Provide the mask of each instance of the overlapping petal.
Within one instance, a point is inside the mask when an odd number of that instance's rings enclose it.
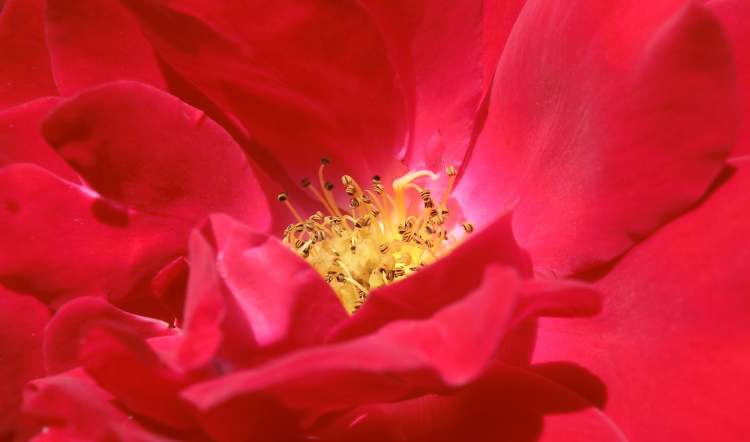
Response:
[[[143,35],[138,24],[125,8],[116,1],[90,0],[72,2],[63,0],[46,0],[46,33],[50,51],[51,62],[56,84],[62,95],[73,95],[91,87],[95,87],[103,83],[121,80],[137,81],[165,89],[166,83],[161,72],[155,52]]]
[[[210,242],[197,232],[193,234],[190,253],[191,271],[186,304],[185,325],[186,338],[180,356],[186,367],[198,367],[215,357],[227,364],[247,364],[301,347],[321,344],[336,326],[348,317],[333,291],[311,267],[277,240],[254,230],[226,216],[213,216],[206,232]]]
[[[560,274],[571,273],[611,259],[697,200],[720,171],[734,141],[736,121],[732,55],[718,23],[704,7],[692,2],[680,9],[682,2],[662,1],[647,3],[623,0],[610,4],[582,0],[571,3],[527,2],[500,60],[493,88],[488,118],[456,194],[468,218],[484,224],[518,197],[513,226],[521,246],[527,248],[538,268]]]
[[[404,154],[406,163],[412,170],[426,167],[436,171],[443,170],[448,163],[459,166],[469,145],[482,92],[483,76],[481,57],[483,37],[483,2],[474,0],[457,2],[453,0],[428,1],[422,0],[398,3],[379,0],[365,0],[361,2],[370,13],[383,33],[387,48],[402,83],[410,119],[410,132],[407,150]]]
[[[630,252],[595,284],[604,295],[603,313],[587,321],[540,319],[535,361],[569,360],[588,368],[607,385],[608,393],[605,410],[632,440],[736,440],[750,429],[741,415],[747,408],[748,372],[750,365],[747,336],[750,329],[746,320],[750,282],[746,268],[749,258],[747,247],[738,247],[738,238],[748,237],[747,217],[750,206],[747,189],[750,184],[750,163],[743,161],[733,176],[728,177],[700,206],[664,227]]]
[[[190,230],[214,211],[231,213],[258,229],[265,229],[269,222],[265,199],[241,151],[228,134],[199,111],[162,92],[137,83],[115,83],[92,90],[66,101],[55,110],[44,124],[44,137],[85,180],[86,186],[66,181],[39,167],[19,164],[1,170],[3,202],[0,269],[4,284],[34,293],[48,301],[60,302],[72,296],[105,294],[117,301],[136,292],[147,292],[155,274],[176,257],[186,253],[186,239]],[[149,118],[142,119],[144,109],[149,109]]]

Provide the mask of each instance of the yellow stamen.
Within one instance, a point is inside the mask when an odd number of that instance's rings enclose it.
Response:
[[[390,284],[406,277],[450,252],[459,242],[447,234],[446,221],[449,215],[444,203],[436,207],[429,189],[413,182],[424,176],[436,181],[439,176],[425,169],[411,172],[393,181],[391,194],[384,189],[379,176],[372,177],[372,189],[364,190],[349,174],[342,177],[343,190],[350,199],[350,212],[344,215],[336,204],[332,191],[333,185],[325,179],[324,168],[331,162],[324,158],[318,171],[319,191],[311,186],[308,179],[301,181],[323,205],[329,216],[317,212],[304,220],[290,203],[286,194],[280,194],[279,198],[288,208],[297,222],[287,227],[283,236],[283,242],[312,265],[331,286],[348,312],[352,313],[361,307],[370,291],[378,287]],[[449,166],[447,189],[441,200],[447,201],[455,176],[455,169]],[[474,230],[469,222],[461,225],[467,233]],[[405,192],[413,188],[416,193]]]

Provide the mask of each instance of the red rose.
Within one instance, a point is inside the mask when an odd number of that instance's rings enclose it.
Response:
[[[0,432],[19,439],[86,440],[742,440],[748,377],[746,300],[750,279],[744,270],[748,175],[746,122],[748,70],[743,32],[750,12],[740,1],[694,2],[479,2],[283,2],[7,0],[0,15],[0,42],[10,61],[0,71],[0,138],[2,145],[0,240],[0,373],[7,381],[0,397]]]

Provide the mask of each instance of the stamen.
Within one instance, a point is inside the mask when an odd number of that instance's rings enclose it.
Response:
[[[318,211],[305,219],[301,218],[285,193],[279,194],[279,200],[287,206],[297,222],[284,229],[283,242],[312,265],[332,287],[348,312],[352,313],[362,306],[371,290],[398,281],[449,253],[458,242],[448,235],[445,224],[449,214],[445,204],[436,204],[429,188],[418,185],[414,181],[424,177],[437,181],[438,175],[426,169],[408,173],[392,182],[392,192],[387,192],[378,175],[372,176],[372,188],[363,190],[351,175],[341,176],[342,190],[349,198],[349,213],[342,213],[335,200],[333,183],[326,180],[324,170],[331,160],[322,157],[318,173],[319,189],[306,178],[300,184],[314,195],[328,214]],[[446,202],[457,171],[450,165],[446,170],[449,180],[442,198]],[[468,235],[474,228],[470,223],[460,224]],[[414,189],[416,194],[409,193],[406,189]]]
[[[284,192],[277,194],[277,199],[281,202],[285,204],[295,218],[299,223],[303,223],[303,221],[301,217],[294,207],[292,205],[288,199],[288,194]]]

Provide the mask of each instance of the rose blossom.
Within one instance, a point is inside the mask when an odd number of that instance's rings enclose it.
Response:
[[[744,350],[748,252],[738,246],[746,229],[746,123],[735,123],[747,107],[744,29],[749,11],[739,2],[567,2],[415,2],[408,7],[377,1],[264,5],[254,2],[6,1],[0,20],[2,43],[14,61],[1,71],[3,158],[0,274],[3,282],[0,347],[6,384],[0,404],[0,430],[19,439],[88,440],[283,440],[304,438],[342,440],[742,440],[747,364]],[[26,383],[21,416],[17,408]]]

